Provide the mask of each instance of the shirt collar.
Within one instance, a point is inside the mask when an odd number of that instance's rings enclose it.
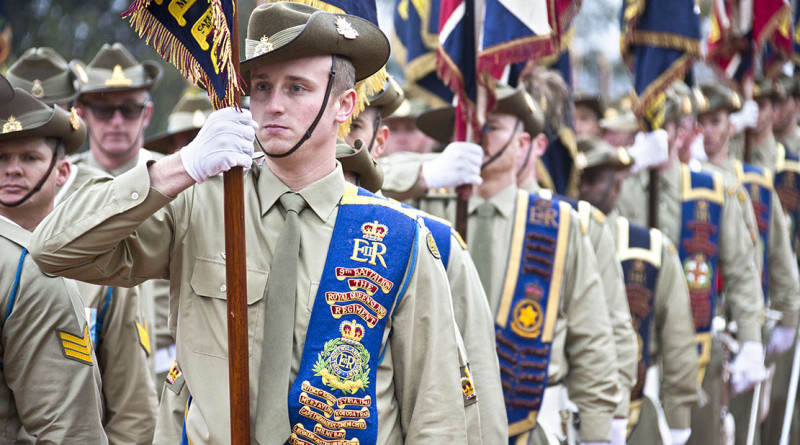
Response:
[[[343,195],[345,190],[345,182],[341,166],[337,160],[336,166],[329,174],[297,192],[305,199],[309,206],[322,221],[327,221]],[[257,187],[262,217],[276,203],[282,194],[292,191],[284,183],[280,181],[268,167],[264,166],[260,170]]]
[[[487,200],[475,194],[470,200],[468,210],[471,215],[477,208],[479,206],[485,202],[491,202],[502,216],[508,219],[512,214],[515,207],[517,192],[518,189],[516,184],[511,184]]]
[[[139,164],[140,158],[143,160],[149,160],[153,157],[151,156],[144,157],[142,152],[145,149],[140,149],[136,156],[122,165],[109,171],[104,168],[96,159],[90,151],[88,153],[87,162],[89,166],[96,168],[109,174],[114,177],[121,175]]]

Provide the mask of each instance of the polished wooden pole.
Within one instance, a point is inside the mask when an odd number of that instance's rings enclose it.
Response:
[[[232,444],[250,444],[250,427],[248,329],[246,289],[247,290],[244,203],[243,170],[240,166],[223,173],[224,187],[224,210],[226,266],[227,310],[229,381],[231,440]],[[238,77],[239,57],[239,40],[237,12],[238,8],[234,7],[233,25],[231,43],[232,59],[237,72],[230,74]],[[238,92],[234,96],[234,102],[237,107],[242,104]]]

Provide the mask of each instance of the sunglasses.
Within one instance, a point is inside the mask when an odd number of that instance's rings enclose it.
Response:
[[[116,105],[110,104],[94,104],[82,102],[92,113],[98,120],[107,121],[111,119],[118,110],[125,120],[134,120],[140,118],[148,102],[141,104],[129,103]]]

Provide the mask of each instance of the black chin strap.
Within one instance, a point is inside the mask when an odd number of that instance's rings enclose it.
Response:
[[[523,161],[520,166],[517,172],[517,176],[518,178],[520,174],[521,175],[529,161],[532,154],[533,144],[533,138],[529,144],[528,149],[525,156]]]
[[[29,191],[26,195],[16,202],[12,203],[7,203],[0,200],[0,205],[10,208],[16,207],[22,204],[41,189],[51,173],[56,163],[57,157],[57,146],[53,151],[53,155],[49,166],[47,171],[44,175],[38,182],[31,191]]]
[[[258,138],[255,139],[262,151],[267,156],[271,158],[284,158],[294,153],[306,140],[310,138],[313,132],[320,120],[326,108],[331,91],[333,82],[336,74],[336,55],[332,55],[332,63],[324,98],[320,109],[315,119],[303,136],[295,145],[295,146],[286,152],[281,154],[271,154],[265,151]]]
[[[495,161],[507,150],[514,138],[517,133],[517,130],[521,122],[521,119],[517,118],[514,127],[513,131],[507,142],[503,146],[500,150],[490,157],[480,166],[482,170]]]
[[[373,126],[373,133],[369,144],[367,147],[367,152],[371,154],[377,136],[377,132],[382,123],[382,119],[379,111],[374,121]]]

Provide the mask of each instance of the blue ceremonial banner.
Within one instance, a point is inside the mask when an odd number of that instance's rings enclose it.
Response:
[[[449,105],[453,98],[453,94],[437,75],[435,67],[436,52],[438,44],[440,0],[396,0],[393,12],[394,33],[392,40],[392,54],[402,67],[410,94],[419,93],[438,106]]]
[[[639,100],[634,109],[641,126],[648,129],[660,129],[664,122],[664,110],[665,92],[674,81],[686,75],[695,59],[700,56],[700,30],[699,11],[694,0],[625,0],[621,12],[621,52],[633,68],[635,90]]]
[[[120,16],[130,19],[130,23],[134,30],[166,60],[174,65],[188,80],[199,84],[207,90],[216,109],[235,105],[235,96],[241,92],[240,83],[232,58],[231,43],[235,5],[233,0],[212,0],[201,2],[166,2],[162,0],[137,0]]]

